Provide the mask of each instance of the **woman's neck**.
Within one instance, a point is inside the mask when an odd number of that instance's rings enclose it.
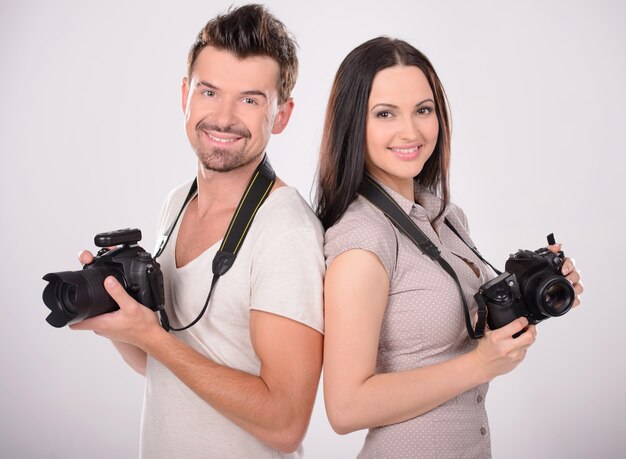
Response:
[[[370,173],[374,178],[394,191],[398,193],[410,201],[415,202],[414,182],[413,178],[400,178],[378,173],[374,174]]]

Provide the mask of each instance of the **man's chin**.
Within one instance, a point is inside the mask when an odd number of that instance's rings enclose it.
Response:
[[[248,158],[244,157],[243,152],[214,151],[208,158],[204,155],[199,158],[204,169],[215,172],[230,172],[248,165],[257,160],[263,153]]]
[[[196,153],[204,169],[215,172],[227,172],[240,168],[243,161],[243,152],[237,151],[213,150],[209,153],[201,151]]]

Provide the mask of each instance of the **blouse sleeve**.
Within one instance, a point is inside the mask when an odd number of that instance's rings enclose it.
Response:
[[[398,243],[396,234],[392,225],[381,212],[359,196],[351,205],[343,216],[337,223],[327,230],[325,236],[324,252],[327,268],[337,256],[349,250],[358,249],[370,251],[379,258],[385,269],[391,282],[396,267]]]

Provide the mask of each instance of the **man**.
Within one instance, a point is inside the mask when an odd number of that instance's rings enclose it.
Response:
[[[309,421],[321,369],[323,319],[322,307],[323,243],[322,227],[299,194],[278,179],[269,196],[258,211],[232,268],[216,283],[206,314],[192,327],[182,332],[165,332],[152,311],[133,300],[113,277],[105,279],[105,289],[121,307],[118,311],[88,319],[71,327],[80,330],[92,330],[111,339],[130,366],[147,377],[141,436],[141,456],[149,458],[241,457],[250,458],[301,457],[301,443]],[[187,205],[172,232],[170,241],[158,259],[165,279],[166,309],[174,327],[186,326],[198,316],[210,289],[212,260],[255,168],[261,163],[270,135],[282,132],[289,120],[294,104],[290,96],[298,72],[295,45],[282,24],[260,5],[246,5],[208,21],[189,53],[188,74],[182,85],[182,101],[187,134],[198,159],[197,194]],[[160,236],[175,221],[190,188],[188,183],[170,192],[161,215]],[[91,253],[82,252],[80,261],[91,262]]]

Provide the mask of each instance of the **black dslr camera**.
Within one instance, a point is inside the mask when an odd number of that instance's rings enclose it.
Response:
[[[142,239],[141,231],[137,229],[123,229],[111,232],[97,234],[94,239],[95,245],[99,247],[121,246],[111,250],[104,248],[100,250],[92,263],[84,266],[81,271],[70,271],[46,274],[43,279],[49,282],[43,293],[43,301],[51,311],[46,320],[50,325],[58,328],[91,317],[117,310],[119,307],[106,291],[103,284],[104,278],[113,275],[134,299],[154,311],[162,310],[164,302],[163,278],[158,262],[147,252],[136,243]]]
[[[486,304],[488,313],[486,318],[490,329],[497,329],[511,322],[519,317],[526,317],[531,324],[536,324],[550,317],[555,317],[563,315],[571,309],[575,298],[575,293],[571,284],[561,273],[564,257],[563,252],[553,253],[546,248],[542,248],[535,251],[521,250],[510,256],[505,265],[505,272],[482,286],[474,297],[478,304]],[[549,243],[555,243],[551,234],[548,238]]]

